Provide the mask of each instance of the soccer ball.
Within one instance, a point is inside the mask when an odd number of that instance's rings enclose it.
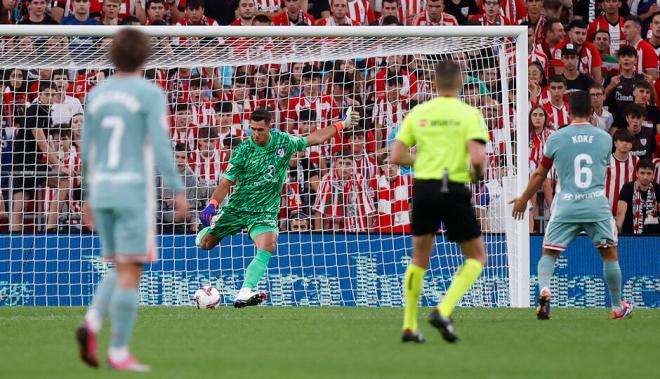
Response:
[[[214,309],[218,307],[220,303],[220,295],[217,289],[213,287],[209,286],[204,286],[196,291],[195,295],[193,299],[197,309]]]

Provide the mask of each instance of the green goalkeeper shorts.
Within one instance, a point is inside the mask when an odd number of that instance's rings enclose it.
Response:
[[[278,234],[278,221],[277,214],[267,213],[253,213],[239,212],[232,209],[221,209],[216,216],[214,216],[211,222],[210,228],[208,233],[222,240],[224,237],[238,233],[245,229],[247,230],[248,234],[251,239],[261,234],[268,232],[273,232]]]

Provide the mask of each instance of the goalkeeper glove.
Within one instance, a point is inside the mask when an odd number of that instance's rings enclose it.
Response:
[[[215,199],[210,199],[209,203],[205,209],[199,213],[199,219],[203,226],[207,227],[211,224],[211,219],[216,215],[218,203]]]
[[[335,126],[338,132],[344,129],[350,129],[358,125],[360,120],[360,116],[359,112],[353,110],[352,106],[347,109],[345,117],[342,121],[335,123]]]

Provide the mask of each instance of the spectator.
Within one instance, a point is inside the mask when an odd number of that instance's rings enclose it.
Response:
[[[13,12],[16,5],[16,0],[0,0],[0,24],[13,24],[17,21],[13,17]]]
[[[426,3],[425,10],[415,15],[410,22],[409,25],[416,26],[433,26],[444,25],[453,26],[459,25],[458,20],[453,15],[444,12],[444,0],[427,0]]]
[[[220,147],[226,148],[223,143],[227,138],[236,137],[240,138],[241,140],[247,138],[240,126],[233,123],[233,107],[231,102],[222,101],[216,103],[214,107],[215,111],[215,122],[217,127],[219,142],[223,145]]]
[[[587,25],[584,21],[578,20],[574,20],[569,24],[568,39],[563,41],[557,45],[553,62],[555,69],[555,73],[562,74],[564,70],[562,59],[562,52],[564,47],[568,45],[572,45],[576,53],[577,63],[577,68],[580,73],[584,74],[592,79],[596,82],[602,83],[602,76],[601,67],[603,62],[597,49],[591,42],[586,41],[587,33]]]
[[[140,26],[141,24],[140,20],[137,17],[133,16],[126,16],[121,20],[120,25],[125,26]]]
[[[633,103],[626,106],[625,114],[627,125],[627,129],[631,132],[635,139],[632,149],[632,154],[633,154],[640,158],[652,158],[653,154],[656,150],[655,139],[655,132],[654,128],[643,127],[643,123],[647,115],[646,110],[643,106]]]
[[[604,30],[609,32],[610,40],[610,47],[609,54],[616,55],[624,38],[623,29],[624,19],[620,14],[621,0],[603,0],[602,7],[604,12],[603,16],[596,19],[588,25],[587,40],[593,42],[596,32],[600,30]]]
[[[359,26],[360,24],[349,17],[348,12],[348,0],[330,0],[330,16],[324,18],[318,21],[316,25],[323,26]]]
[[[80,187],[81,179],[79,175],[80,171],[80,161],[78,155],[72,148],[70,123],[55,125],[49,131],[48,141],[49,149],[57,155],[58,161],[58,167],[67,169],[65,171],[68,177],[50,178],[49,180],[51,187],[45,190],[45,196],[47,203],[44,207],[44,209],[48,215],[47,224],[47,230],[59,230],[58,219],[63,220],[64,216],[59,214],[66,210],[70,216],[65,230],[70,230],[70,225],[79,223],[82,208]],[[49,221],[54,218],[53,224]]]
[[[635,139],[631,132],[626,129],[622,129],[614,132],[614,151],[610,156],[606,173],[606,184],[605,193],[610,205],[614,218],[617,214],[619,195],[625,183],[637,180],[635,168],[638,162],[638,157],[632,154],[631,151]]]
[[[306,213],[302,212],[295,212],[290,215],[287,227],[288,232],[293,232],[304,233],[309,231],[310,229],[309,221],[309,217]]]
[[[384,233],[409,233],[411,229],[410,212],[410,200],[412,196],[412,184],[413,178],[409,175],[402,175],[399,166],[390,162],[391,161],[387,153],[378,155],[378,175],[370,181],[371,188],[375,194],[375,200],[377,204],[374,229],[375,232]]]
[[[101,23],[90,14],[90,0],[73,0],[73,14],[66,16],[61,19],[61,25],[101,25]],[[57,20],[57,16],[53,18]]]
[[[562,49],[561,56],[562,76],[566,79],[567,87],[567,94],[577,91],[587,91],[590,85],[594,83],[594,81],[578,70],[579,60],[579,54],[573,44],[566,44]]]
[[[469,20],[477,21],[479,25],[490,26],[496,26],[498,25],[503,26],[514,25],[514,23],[503,14],[501,3],[504,0],[486,0],[482,2],[484,11],[482,14],[472,14],[469,16]],[[454,15],[461,24],[465,24],[465,22],[461,23],[461,19],[449,10],[448,12]],[[454,0],[449,0],[446,5],[449,4],[454,4]]]
[[[255,0],[239,0],[237,10],[237,18],[229,25],[238,26],[250,26],[252,22],[252,18],[257,14],[256,4]],[[188,11],[185,12],[188,13]]]
[[[200,188],[195,175],[187,164],[188,160],[187,146],[178,143],[174,148],[175,160],[178,171],[183,178],[186,191],[186,199],[190,205],[190,209],[186,215],[185,220],[181,222],[175,221],[174,198],[175,197],[173,191],[163,185],[163,180],[160,175],[156,176],[156,186],[158,197],[158,208],[156,216],[160,229],[159,233],[166,234],[182,234],[192,231],[193,215],[194,211],[199,209],[205,205],[199,199],[206,199],[210,197],[211,193],[204,188]]]
[[[532,107],[529,116],[529,147],[530,153],[529,164],[530,168],[529,172],[534,173],[542,160],[546,142],[549,137],[555,130],[549,121],[548,115],[544,108],[540,105],[536,105]],[[553,191],[551,179],[551,172],[543,183],[541,188],[543,196],[543,200],[539,200],[538,196],[534,196],[531,201],[532,210],[530,211],[530,215],[539,214],[542,208],[538,202],[542,201],[544,206],[543,209],[549,209],[552,203],[553,197]],[[534,217],[530,217],[531,228],[533,229],[534,225]],[[544,216],[541,212],[540,216]]]
[[[301,109],[298,119],[297,126],[292,130],[291,134],[298,136],[305,136],[316,131],[320,128],[321,124],[317,117],[317,113],[312,109]],[[329,144],[322,145],[318,145],[306,148],[304,156],[310,160],[311,164],[317,167],[321,170],[321,176],[327,173],[328,165]]]
[[[642,126],[656,130],[660,122],[660,113],[658,109],[655,105],[654,92],[653,86],[648,81],[641,81],[636,83],[633,92],[633,103],[640,105],[646,109],[646,116]],[[625,125],[625,114],[619,113],[614,121],[614,126]]]
[[[359,126],[348,132],[348,137],[347,139],[349,148],[353,156],[353,164],[355,172],[368,182],[375,176],[377,167],[375,159],[367,153],[366,140],[367,142],[367,130]]]
[[[68,79],[68,73],[63,69],[52,70],[51,78],[52,82],[57,88],[57,92],[51,100],[51,116],[53,124],[68,124],[74,114],[83,113],[83,109],[79,99],[68,95],[70,92],[70,83]]]
[[[402,78],[402,82],[399,88],[400,88],[399,95],[406,98],[414,98],[418,92],[417,78],[415,74],[408,71],[405,62],[405,56],[400,55],[386,57],[386,67],[379,70],[375,76],[375,88],[376,96],[385,95],[387,77],[398,76]]]
[[[286,0],[255,0],[256,12],[255,16],[261,15],[266,17],[270,20],[276,16],[282,13],[282,7]]]
[[[334,115],[334,112],[339,112],[339,114],[343,114],[349,106],[359,106],[360,104],[353,96],[352,90],[355,82],[352,74],[345,72],[336,72],[333,74],[332,85],[332,99],[336,105],[332,110]]]
[[[397,0],[399,4],[399,13],[398,17],[400,22],[405,25],[409,25],[414,17],[414,16],[418,14],[424,10],[425,5],[423,0]]]
[[[466,25],[470,19],[471,20],[473,16],[479,17],[481,11],[477,4],[475,0],[445,0],[444,3],[444,11],[449,14],[455,17],[459,25]]]
[[[318,166],[311,161],[310,158],[305,156],[305,153],[301,152],[293,155],[289,163],[289,169],[287,172],[287,183],[295,184],[300,200],[301,209],[306,212],[310,212],[310,208],[315,202],[316,198],[316,194],[319,188],[320,176]]]
[[[306,0],[307,6],[306,11],[313,16],[317,23],[322,19],[330,16],[330,4],[328,0]],[[303,3],[303,9],[304,7],[304,1]]]
[[[101,22],[105,25],[117,25],[120,23],[119,12],[121,6],[126,4],[122,4],[122,0],[103,0],[102,9],[103,10]]]
[[[290,112],[287,119],[294,120],[298,120],[301,109],[310,109],[315,111],[316,117],[315,124],[326,126],[330,124],[339,117],[339,112],[337,104],[333,100],[331,95],[321,95],[321,74],[310,69],[303,73],[302,80],[302,94],[295,98],[291,99],[289,106]]]
[[[190,106],[189,110],[192,124],[199,126],[205,126],[214,125],[215,112],[206,88],[205,89],[206,82],[201,76],[194,76],[190,78],[188,85],[188,102]]]
[[[289,108],[291,89],[290,83],[292,78],[286,73],[282,73],[282,74],[275,76],[275,86],[273,90],[275,97],[274,99],[267,101],[261,100],[259,107],[262,108],[268,108],[271,110],[273,117],[273,127],[282,131],[286,131],[287,129],[286,121]]]
[[[383,0],[382,3],[381,15],[378,19],[370,23],[371,26],[394,25],[395,24],[404,25],[405,21],[400,14],[400,10],[398,0]],[[384,23],[386,18],[388,18],[388,23],[386,24]],[[394,16],[396,22],[390,18]]]
[[[146,25],[153,25],[157,21],[162,21],[168,24],[166,17],[166,5],[165,0],[148,0],[146,4]],[[177,7],[172,7],[172,9],[177,9]]]
[[[553,75],[549,80],[550,101],[542,105],[548,114],[550,124],[552,125],[554,129],[558,129],[561,127],[570,123],[568,103],[566,102],[565,97],[567,86],[566,80],[563,76],[557,75]]]
[[[3,77],[4,88],[2,88],[2,97],[0,100],[0,112],[6,119],[7,124],[12,127],[20,127],[25,121],[24,117],[26,108],[30,105],[27,92],[27,72],[20,69],[10,69],[5,71]]]
[[[563,25],[559,19],[555,18],[548,18],[545,23],[543,31],[544,33],[544,37],[541,43],[544,53],[549,57],[556,57],[556,50],[559,45],[565,38],[565,33]],[[549,73],[554,74],[554,61],[550,61]]]
[[[28,25],[56,25],[59,23],[46,13],[46,9],[49,3],[45,0],[28,0],[29,7],[29,13],[28,17],[19,22],[19,24]]]
[[[197,149],[192,152],[189,157],[189,164],[190,168],[196,176],[201,187],[208,188],[212,191],[218,184],[226,167],[228,160],[227,154],[222,154],[219,149],[218,132],[216,127],[205,126],[198,129]]]
[[[302,10],[303,0],[285,0],[286,7],[285,11],[272,18],[273,24],[279,26],[288,26],[292,25],[297,26],[310,26],[314,25],[314,17],[310,14]]]
[[[375,104],[372,117],[372,123],[376,128],[376,140],[381,142],[387,140],[390,134],[395,127],[401,124],[407,111],[407,103],[406,99],[401,97],[399,93],[399,88],[401,88],[403,81],[403,77],[396,75],[388,76],[386,91],[384,95],[379,96]]]
[[[655,235],[660,234],[660,226],[658,220],[660,209],[657,196],[660,194],[660,184],[653,183],[653,175],[654,167],[650,159],[641,159],[638,164],[636,172],[637,176],[636,180],[625,184],[622,188],[619,196],[616,222],[618,230],[622,233],[641,235]]]
[[[656,79],[658,75],[657,69],[658,63],[658,57],[652,45],[642,38],[642,28],[640,19],[635,16],[630,16],[625,19],[623,28],[623,32],[627,45],[634,47],[637,51],[637,58],[636,72],[642,74],[648,75],[652,81]]]
[[[523,21],[530,25],[534,30],[534,40],[536,44],[540,44],[544,39],[544,35],[543,31],[545,22],[545,16],[543,13],[543,0],[525,0],[525,6],[527,13],[526,17],[523,18]]]
[[[62,23],[63,18],[71,15],[75,8],[75,0],[53,0],[50,5],[50,10],[52,18],[57,22]],[[90,0],[90,5],[89,14],[91,18],[98,19],[101,17],[101,2],[97,0]]]
[[[233,88],[230,99],[231,100],[234,113],[233,116],[233,123],[237,125],[241,125],[241,128],[249,133],[249,118],[252,110],[257,109],[257,102],[255,97],[249,93],[248,86],[249,88],[249,78],[246,74],[241,74],[234,77]]]
[[[504,192],[501,178],[505,175],[506,167],[504,156],[500,156],[496,158],[496,163],[490,167],[482,185],[477,194],[475,205],[475,209],[482,231],[492,233],[501,233],[505,232],[505,216],[504,211],[505,207],[504,198]]]
[[[598,83],[593,83],[588,87],[588,92],[590,96],[593,113],[593,117],[592,124],[609,133],[614,121],[613,115],[603,107],[605,98],[604,93],[604,87]]]
[[[191,26],[218,26],[218,23],[213,19],[204,15],[205,9],[205,4],[204,0],[186,0],[185,9],[185,17],[177,22],[176,25]],[[241,2],[246,1],[251,2],[254,6],[254,0],[241,0]]]
[[[500,85],[501,81],[499,77],[499,69],[497,63],[494,59],[482,58],[473,63],[473,64],[479,80],[487,87],[488,92],[491,96],[496,97],[498,101],[501,100],[501,94]]]
[[[536,40],[534,31],[535,27],[531,24],[527,24],[528,28],[528,66],[535,62],[537,62],[542,68],[543,75],[546,76],[548,75],[549,60],[547,55],[543,51],[542,47],[538,45]]]
[[[251,26],[272,26],[273,24],[270,18],[264,14],[258,14],[253,17],[251,22]]]
[[[352,152],[344,150],[334,154],[330,173],[324,176],[321,181],[313,208],[315,230],[329,230],[353,232],[364,232],[371,229],[371,216],[375,211],[374,206],[364,179],[359,174],[355,174]]]
[[[59,167],[59,159],[55,151],[50,151],[46,137],[45,132],[50,127],[50,104],[52,96],[57,92],[55,85],[49,82],[42,82],[40,86],[38,100],[27,108],[25,118],[24,127],[19,129],[13,142],[13,173],[14,177],[12,199],[12,231],[24,231],[24,218],[26,209],[26,200],[33,199],[37,188],[47,183],[54,188],[58,188],[60,183],[56,178],[49,178],[49,164],[53,169],[54,173],[60,171],[64,174],[68,174],[68,170],[64,167]],[[47,229],[55,230],[57,223],[57,204],[55,199],[49,208],[53,212],[47,216]],[[45,155],[47,163],[43,163],[41,157]]]
[[[646,79],[643,75],[635,72],[635,68],[637,63],[637,52],[632,46],[623,45],[616,54],[620,65],[620,74],[612,77],[610,80],[605,82],[605,95],[607,99],[608,110],[616,117],[619,112],[623,112],[626,106],[634,101],[633,92],[636,83]]]
[[[541,64],[537,62],[534,62],[528,65],[528,82],[529,100],[532,105],[538,104],[542,105],[550,101],[550,94],[547,85],[547,81]]]
[[[642,35],[645,36],[650,33],[650,27],[654,14],[660,11],[660,7],[657,3],[650,0],[642,0],[638,1],[632,1],[630,5],[630,16],[638,16],[641,22],[642,30]]]
[[[656,10],[656,11],[652,16],[651,26],[650,31],[650,36],[647,41],[655,48],[656,55],[660,55],[660,10]]]
[[[601,67],[602,77],[606,80],[619,73],[619,63],[616,57],[610,54],[610,33],[606,30],[598,30],[595,34],[593,43],[597,50],[603,63]]]
[[[190,106],[186,103],[178,103],[174,105],[171,124],[174,124],[170,130],[170,135],[173,147],[180,144],[185,146],[190,151],[194,150],[196,146],[196,126],[192,123],[190,115]]]
[[[347,5],[347,16],[359,25],[365,26],[377,20],[369,0],[348,0]]]

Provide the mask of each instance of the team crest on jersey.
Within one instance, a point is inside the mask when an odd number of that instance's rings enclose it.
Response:
[[[285,154],[285,152],[283,148],[279,148],[277,151],[277,155],[281,158],[283,158]]]
[[[424,128],[428,126],[429,122],[428,120],[424,119],[423,119],[419,121],[419,126],[422,128]]]
[[[640,142],[643,146],[646,146],[647,142],[647,139],[646,138],[642,138],[641,137]]]

